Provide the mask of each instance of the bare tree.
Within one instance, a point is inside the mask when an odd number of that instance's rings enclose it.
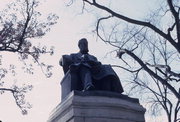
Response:
[[[176,0],[171,0],[161,1],[161,5],[159,7],[156,11],[150,11],[150,15],[143,20],[139,20],[123,15],[117,10],[113,8],[113,6],[104,4],[106,3],[99,0],[82,0],[83,6],[83,11],[90,7],[107,12],[101,16],[97,21],[96,28],[96,33],[100,39],[106,43],[111,45],[115,48],[113,52],[115,52],[122,63],[121,65],[113,65],[129,72],[133,78],[130,82],[129,87],[131,84],[131,90],[137,90],[143,92],[145,100],[151,102],[154,109],[155,114],[157,114],[158,107],[162,108],[167,113],[167,117],[169,122],[176,122],[180,119],[178,115],[180,110],[180,75],[179,71],[180,53],[180,1]],[[119,1],[112,1],[109,3],[115,3]],[[71,0],[70,5],[75,1]]]
[[[46,46],[40,47],[42,46],[36,46],[32,44],[33,39],[40,38],[44,36],[50,29],[52,25],[56,24],[58,18],[59,17],[54,14],[49,14],[47,18],[42,18],[41,13],[36,10],[39,5],[39,2],[35,0],[16,0],[16,1],[9,4],[4,10],[0,11],[0,53],[3,52],[10,52],[16,54],[18,54],[20,60],[24,65],[23,69],[30,74],[33,74],[33,65],[29,63],[28,67],[26,61],[28,58],[33,59],[33,63],[35,63],[40,66],[44,74],[49,78],[52,74],[50,71],[52,67],[51,65],[47,65],[44,63],[39,61],[40,56],[44,54],[48,54],[52,55],[53,53],[53,48],[48,49]],[[0,92],[1,94],[5,92],[11,92],[14,98],[17,105],[22,111],[23,114],[27,114],[27,109],[31,108],[31,105],[27,102],[25,102],[25,93],[26,93],[31,90],[33,86],[31,85],[26,85],[20,86],[14,85],[10,88],[5,88],[4,86],[5,82],[1,79],[5,78],[6,74],[9,72],[15,72],[15,68],[16,68],[14,64],[10,64],[10,68],[8,69],[4,68],[0,68]],[[2,61],[3,55],[1,55],[0,60],[0,65],[2,65]],[[44,68],[46,68],[46,71],[44,71]]]

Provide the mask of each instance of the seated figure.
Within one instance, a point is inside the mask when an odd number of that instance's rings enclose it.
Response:
[[[71,87],[69,92],[73,90],[87,91],[92,90],[100,90],[116,92],[121,93],[123,92],[123,90],[122,86],[118,77],[110,65],[102,65],[101,62],[98,61],[97,58],[92,55],[89,54],[88,45],[87,39],[84,38],[80,40],[79,39],[78,46],[80,50],[78,53],[74,53],[69,55],[63,55],[60,61],[60,65],[64,68],[63,69],[66,77],[67,75],[70,77],[62,80],[69,80],[66,82],[70,82],[70,87]]]

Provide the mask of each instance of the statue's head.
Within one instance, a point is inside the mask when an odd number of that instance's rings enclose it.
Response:
[[[89,52],[88,47],[88,42],[86,38],[83,38],[79,40],[78,45],[79,48],[81,53],[85,54]]]

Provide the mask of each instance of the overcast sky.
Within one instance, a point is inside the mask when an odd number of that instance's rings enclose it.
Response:
[[[96,56],[101,62],[106,63],[111,63],[109,59],[104,58],[106,52],[107,52],[112,48],[99,41],[97,43],[95,36],[92,36],[90,33],[93,29],[96,17],[91,14],[81,14],[81,6],[76,5],[67,8],[65,5],[66,0],[42,0],[43,4],[40,10],[44,13],[48,13],[52,12],[57,14],[61,18],[59,18],[58,22],[45,37],[40,40],[43,44],[55,47],[55,54],[50,57],[48,56],[43,58],[42,61],[54,65],[53,72],[53,76],[48,79],[44,76],[39,67],[36,67],[35,75],[30,75],[19,72],[16,77],[10,78],[8,79],[10,84],[19,82],[29,84],[33,84],[34,86],[33,90],[26,95],[26,99],[33,105],[33,108],[28,111],[28,115],[23,116],[20,110],[15,104],[12,94],[6,93],[0,96],[0,119],[3,122],[46,122],[49,116],[51,111],[60,103],[60,81],[63,76],[63,72],[61,68],[58,63],[61,55],[65,54],[69,54],[73,52],[78,52],[77,41],[81,38],[86,37],[89,41],[89,45],[90,53]],[[150,2],[150,0],[119,0],[119,4],[114,7],[121,7],[122,11],[127,15],[135,17],[140,17],[144,11],[149,9],[153,6]],[[16,55],[7,53],[0,53],[0,55],[3,55],[3,60],[4,62],[3,66],[13,63],[17,63],[20,67],[21,64],[18,63],[18,59]],[[0,0],[0,8],[4,8],[2,7],[11,0]],[[13,79],[17,79],[17,82],[13,80]]]

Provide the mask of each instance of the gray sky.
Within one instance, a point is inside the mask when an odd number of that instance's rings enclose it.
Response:
[[[10,93],[6,93],[0,96],[0,119],[3,122],[46,122],[49,116],[51,111],[60,103],[60,81],[63,76],[63,72],[61,68],[58,63],[60,58],[62,54],[67,54],[78,51],[77,45],[77,41],[81,38],[86,37],[89,41],[90,53],[96,56],[101,62],[106,63],[111,63],[112,60],[104,58],[106,52],[107,52],[112,48],[99,41],[95,41],[96,38],[90,34],[93,28],[95,21],[96,17],[91,14],[77,14],[81,12],[81,8],[76,4],[71,7],[66,8],[65,4],[66,0],[42,0],[43,4],[40,10],[44,13],[48,13],[52,12],[57,14],[60,17],[57,24],[51,28],[51,31],[43,38],[39,40],[43,44],[53,46],[55,47],[55,53],[52,57],[47,56],[42,58],[42,61],[54,65],[53,71],[53,75],[51,78],[47,79],[43,74],[38,66],[37,67],[34,75],[23,74],[21,70],[16,77],[18,82],[14,81],[15,78],[8,78],[9,84],[17,83],[21,84],[24,83],[33,84],[34,86],[33,90],[26,95],[26,99],[34,106],[29,111],[28,115],[23,116],[20,110],[15,104],[13,97]],[[135,0],[137,1],[129,0],[119,0],[119,5],[114,7],[121,7],[124,14],[135,17],[141,17],[142,13],[149,9],[153,6],[149,0]],[[3,55],[3,59],[6,63],[2,64],[5,66],[11,63],[17,63],[17,67],[21,65],[18,61],[16,55],[7,53],[0,53]],[[7,3],[12,0],[0,0],[0,8],[2,8],[7,1]]]

